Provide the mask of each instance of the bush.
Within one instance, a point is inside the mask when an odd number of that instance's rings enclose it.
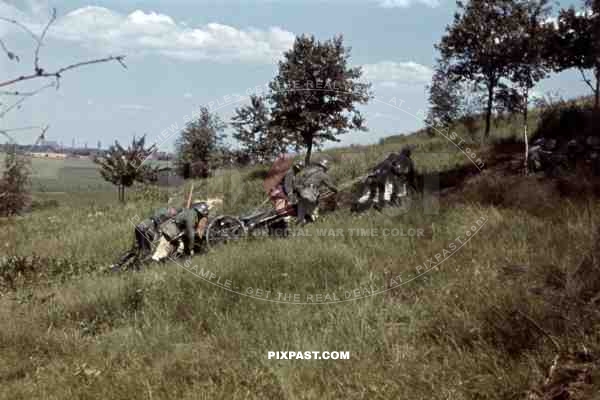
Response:
[[[10,216],[18,214],[27,207],[30,202],[29,190],[30,178],[30,161],[23,155],[18,153],[15,144],[9,148],[4,161],[4,172],[0,184],[0,216]]]
[[[543,106],[540,115],[539,125],[532,138],[534,140],[541,137],[557,139],[559,141],[567,141],[573,139],[578,139],[585,138],[589,136],[600,136],[597,128],[600,124],[600,113],[588,105],[581,105],[563,101],[558,102],[549,104]]]

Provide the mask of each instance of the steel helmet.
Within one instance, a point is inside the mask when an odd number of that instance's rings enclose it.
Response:
[[[329,169],[329,161],[326,159],[322,159],[316,164],[327,170]]]
[[[199,214],[203,216],[207,216],[209,213],[209,207],[207,203],[205,202],[196,202],[192,204],[192,209],[193,209]]]
[[[293,169],[296,171],[298,171],[304,168],[304,162],[302,160],[298,160],[300,161],[295,162],[293,166]]]

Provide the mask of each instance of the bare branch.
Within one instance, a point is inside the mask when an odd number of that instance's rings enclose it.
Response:
[[[584,70],[581,68],[579,68],[579,70],[582,76],[583,81],[591,88],[594,93],[596,90],[592,84],[590,79],[586,77]]]
[[[119,56],[112,56],[104,58],[91,60],[80,62],[63,67],[54,72],[42,72],[29,75],[22,76],[6,81],[0,83],[0,87],[4,87],[20,82],[37,78],[44,77],[48,78],[53,77],[59,80],[63,72],[74,69],[84,66],[94,64],[108,62],[112,61],[116,61],[126,68],[126,66],[124,63],[125,55]]]
[[[26,92],[12,91],[0,91],[0,95],[13,96],[33,96],[40,92],[42,90],[47,88],[54,87],[56,86],[56,82],[52,82],[40,88],[33,91]]]
[[[11,19],[4,17],[0,17],[0,21],[4,21],[15,25],[19,27],[25,31],[39,44],[40,40],[36,34],[34,33],[28,28],[23,24],[13,19]]]
[[[48,22],[42,32],[39,38],[35,52],[34,63],[34,70],[39,74],[43,73],[43,69],[39,67],[39,52],[46,34],[51,24],[55,22],[56,18],[56,10],[54,7],[52,10],[52,14]]]
[[[29,130],[40,129],[40,135],[36,139],[34,143],[30,146],[30,150],[32,149],[40,143],[40,141],[45,140],[45,135],[50,126],[48,125],[45,126],[33,126],[14,128],[4,129],[0,129],[0,135],[4,136],[8,139],[10,143],[16,143],[16,140],[8,132],[18,131]]]
[[[29,92],[25,95],[21,95],[21,98],[17,101],[11,105],[0,112],[0,118],[3,118],[8,112],[21,104],[29,97],[33,96],[47,88],[55,86],[54,82],[50,84],[48,84],[37,89],[35,91]]]
[[[0,118],[3,118],[8,112],[17,107],[24,102],[27,97],[25,96],[23,97],[22,97],[17,101],[8,107],[6,108],[1,112],[0,113]]]
[[[0,39],[0,45],[6,54],[9,59],[11,60],[15,59],[18,63],[20,60],[19,56],[8,49],[3,40]]]

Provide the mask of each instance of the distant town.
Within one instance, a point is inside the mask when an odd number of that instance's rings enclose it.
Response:
[[[33,145],[17,145],[18,151],[26,153],[32,157],[36,158],[40,158],[61,160],[71,158],[88,159],[92,160],[96,157],[104,155],[108,150],[102,148],[99,142],[96,148],[91,148],[84,144],[84,146],[77,146],[73,143],[72,147],[67,147],[55,141],[43,140],[39,144]],[[155,151],[149,158],[153,160],[170,161],[174,159],[174,154],[162,151]],[[0,152],[5,152],[9,144],[0,144]]]

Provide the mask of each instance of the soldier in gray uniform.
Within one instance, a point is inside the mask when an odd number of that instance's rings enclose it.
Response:
[[[296,194],[294,190],[296,177],[302,170],[304,166],[303,161],[297,161],[290,169],[286,174],[284,178],[283,184],[283,188],[288,198],[289,202],[293,205],[297,204],[298,198],[297,200]]]
[[[338,190],[329,174],[327,172],[329,168],[329,164],[327,160],[323,159],[316,164],[303,170],[296,178],[295,190],[298,200],[298,209],[297,214],[298,222],[302,225],[309,221],[313,223],[314,219],[313,215],[317,207],[320,194],[320,190],[323,185],[336,194]]]

